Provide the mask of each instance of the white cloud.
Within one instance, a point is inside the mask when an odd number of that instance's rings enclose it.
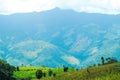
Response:
[[[73,9],[80,12],[87,12],[94,13],[92,12],[97,13],[101,13],[112,14],[116,14],[120,13],[120,0],[73,0],[75,1],[71,0],[68,1],[66,0],[66,2],[63,0],[63,2],[61,2],[61,4],[64,3],[63,5],[58,5],[63,8],[68,8]]]
[[[6,14],[19,12],[19,13],[23,12],[27,12],[40,11],[47,10],[51,9],[55,7],[55,1],[53,0],[33,0],[35,1],[31,0],[11,0],[13,1],[9,0],[0,0],[1,5],[0,9],[1,13],[5,13]]]
[[[75,1],[71,0],[0,0],[0,13],[7,13],[5,14],[9,13],[24,12],[40,11],[47,10],[51,9],[55,7],[59,7],[63,9],[73,9],[80,12],[82,11],[83,12],[98,13],[114,14],[119,14],[120,12],[120,0],[73,0]]]

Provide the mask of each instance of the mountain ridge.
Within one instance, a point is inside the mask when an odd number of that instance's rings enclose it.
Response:
[[[7,60],[8,57],[5,57],[9,54],[16,53],[16,52],[8,50],[15,45],[20,44],[22,43],[20,42],[25,42],[30,40],[37,41],[41,40],[42,41],[49,43],[58,47],[60,52],[63,51],[64,55],[68,54],[73,57],[76,57],[74,58],[65,58],[68,59],[77,59],[80,63],[79,67],[82,65],[88,65],[92,64],[90,62],[95,63],[93,62],[98,63],[100,59],[101,56],[109,57],[113,56],[120,60],[118,57],[119,56],[120,42],[120,15],[110,15],[93,13],[79,13],[72,10],[71,10],[52,9],[47,11],[41,12],[17,14],[10,15],[4,16],[1,15],[0,22],[1,22],[0,31],[0,57]],[[90,58],[94,57],[96,61],[95,61]],[[27,47],[31,46],[27,43]],[[26,60],[26,62],[30,62],[32,61]],[[107,55],[104,53],[108,53]],[[65,61],[60,61],[62,62],[66,61],[64,60]],[[50,65],[45,64],[48,66]],[[14,55],[11,56],[14,57]],[[46,61],[42,62],[45,63],[45,62]],[[15,62],[11,63],[14,64],[14,63]],[[64,64],[59,64],[62,65]]]

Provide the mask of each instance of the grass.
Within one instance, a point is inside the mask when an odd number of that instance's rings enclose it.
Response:
[[[31,66],[27,66],[25,67],[21,67],[19,71],[14,71],[14,76],[18,78],[18,79],[22,79],[25,78],[23,79],[29,78],[36,79],[36,71],[39,70],[43,70],[41,71],[46,73],[46,77],[50,77],[48,75],[48,70],[51,69],[53,72],[54,73],[57,75],[63,73],[63,68],[46,68],[38,67]],[[75,70],[71,68],[70,67],[69,72]]]
[[[115,68],[119,66],[120,66],[120,63],[113,63],[115,64],[103,65],[104,66],[93,67],[88,69],[90,73],[87,72],[87,69],[78,70],[78,71],[71,69],[70,68],[68,72],[63,72],[63,69],[62,68],[50,68],[51,69],[52,69],[53,72],[57,74],[57,76],[55,77],[51,76],[53,77],[48,77],[48,73],[46,78],[42,78],[42,80],[120,80],[120,68]],[[20,71],[13,72],[15,73],[13,74],[19,78],[26,78],[31,77],[32,79],[33,80],[37,80],[35,74],[36,70],[41,69],[42,71],[47,73],[49,69],[49,68],[45,68],[35,67],[23,67],[25,68],[20,68]]]
[[[51,77],[43,79],[41,80],[120,80],[120,69],[114,67],[119,66],[120,66],[120,63],[114,63],[116,64],[111,64],[97,67],[89,68],[90,73],[87,72],[87,69],[85,69],[77,71],[69,72],[58,75],[55,77]]]

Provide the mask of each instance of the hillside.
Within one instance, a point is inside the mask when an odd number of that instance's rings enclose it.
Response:
[[[13,80],[14,78],[13,73],[15,69],[15,67],[9,64],[5,61],[1,59],[0,60],[0,80]]]
[[[113,63],[115,64],[111,64],[97,67],[89,68],[89,72],[91,73],[88,73],[86,69],[78,70],[80,71],[66,72],[65,73],[55,76],[57,77],[52,77],[44,79],[41,80],[120,80],[120,63]]]
[[[120,15],[109,15],[105,14],[89,13],[82,13],[67,9],[63,10],[59,8],[57,8],[50,10],[41,12],[25,13],[14,14],[10,15],[0,15],[0,58],[1,58],[7,61],[11,64],[20,66],[21,64],[28,65],[30,64],[35,65],[44,65],[44,64],[49,67],[56,67],[59,63],[59,66],[66,65],[74,67],[82,67],[80,66],[85,67],[92,64],[100,62],[99,61],[101,56],[108,57],[116,57],[119,61],[120,59],[120,28]],[[73,63],[76,62],[75,64]]]

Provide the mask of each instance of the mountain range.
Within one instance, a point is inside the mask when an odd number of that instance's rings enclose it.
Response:
[[[66,9],[54,8],[54,9],[46,11],[41,12],[23,13],[18,13],[10,15],[0,15],[0,58],[1,58],[8,61],[9,63],[17,66],[22,64],[29,65],[29,64],[36,65],[45,65],[49,67],[55,67],[65,65],[69,66],[82,67],[88,66],[88,65],[101,63],[101,60],[100,62],[102,56],[107,57],[116,57],[119,61],[120,59],[120,15],[109,15],[105,14],[91,13],[77,12],[72,10]]]

